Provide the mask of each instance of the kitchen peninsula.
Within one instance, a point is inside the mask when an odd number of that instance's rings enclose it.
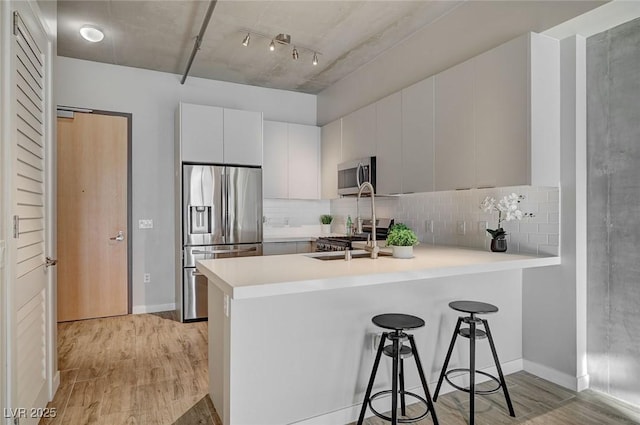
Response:
[[[383,256],[376,260],[366,258],[322,261],[305,254],[198,261],[197,269],[209,279],[209,361],[211,398],[225,425],[272,424],[343,424],[355,420],[362,399],[380,331],[370,321],[375,314],[393,312],[412,314],[423,318],[428,325],[414,333],[430,384],[437,378],[457,315],[446,306],[451,300],[473,299],[498,305],[501,311],[491,317],[492,328],[505,373],[522,370],[522,268],[560,265],[560,258],[497,253],[441,246],[418,246],[413,259],[404,260]],[[478,369],[491,371],[492,360],[488,348],[480,345],[477,359]],[[452,358],[452,365],[464,365],[468,360],[467,347],[457,345]],[[383,361],[376,387],[389,386],[390,365]],[[420,387],[412,364],[407,364],[407,389],[412,390]]]

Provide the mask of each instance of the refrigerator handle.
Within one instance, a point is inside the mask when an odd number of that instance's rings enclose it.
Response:
[[[231,230],[230,222],[229,218],[231,214],[230,215],[230,210],[231,206],[229,201],[230,197],[229,195],[230,187],[230,177],[229,170],[230,169],[226,168],[225,179],[225,188],[226,204],[224,212],[225,212],[225,230],[224,230],[226,238],[228,244],[232,239],[231,234],[230,236]]]
[[[227,243],[227,222],[228,218],[227,216],[228,200],[227,193],[228,189],[227,180],[227,176],[226,174],[227,170],[225,166],[222,173],[221,192],[221,201],[222,209],[221,207],[222,215],[222,237],[223,243]]]

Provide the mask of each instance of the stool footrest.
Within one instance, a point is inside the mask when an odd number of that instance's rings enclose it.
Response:
[[[410,357],[413,355],[412,349],[409,346],[403,345],[400,348],[400,358],[403,359]],[[386,356],[390,357],[394,357],[394,354],[393,345],[388,345],[384,347],[383,352]]]
[[[487,390],[481,390],[475,389],[474,393],[480,395],[486,395],[495,393],[499,391],[502,387],[499,379],[492,375],[483,371],[475,370],[476,373],[487,377],[494,381],[497,385],[495,388]],[[455,388],[466,393],[470,393],[470,390],[471,389],[459,386],[451,381],[449,374],[460,372],[470,373],[470,368],[457,368],[447,371],[444,375],[444,377],[449,384]]]
[[[401,394],[412,397],[416,399],[424,405],[426,409],[424,413],[416,417],[398,418],[397,421],[399,423],[413,423],[419,421],[427,416],[430,412],[428,405],[428,403],[426,399],[414,393],[407,391],[398,391],[399,396]],[[370,410],[378,417],[384,420],[388,421],[392,421],[392,418],[383,414],[379,412],[373,407],[372,403],[376,398],[387,394],[391,394],[393,390],[385,390],[376,393],[371,396],[368,403]]]

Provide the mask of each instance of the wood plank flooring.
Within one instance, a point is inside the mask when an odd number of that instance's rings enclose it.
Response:
[[[88,424],[111,425],[222,425],[208,394],[207,322],[183,324],[175,321],[173,312],[124,316],[58,324],[59,367],[61,371],[61,385],[49,407],[57,408],[57,418],[40,420],[41,425],[83,425]],[[501,393],[476,397],[476,425],[508,425],[515,424],[538,425],[623,425],[640,424],[640,409],[592,391],[576,393],[524,372],[519,372],[506,377],[517,417],[513,419],[509,416]],[[468,414],[468,395],[459,391],[440,396],[435,408],[442,425],[466,425]],[[374,417],[364,421],[368,425],[380,425],[388,423]],[[408,406],[408,414],[413,415],[422,411],[417,405]],[[432,424],[431,418],[424,418],[418,425]]]

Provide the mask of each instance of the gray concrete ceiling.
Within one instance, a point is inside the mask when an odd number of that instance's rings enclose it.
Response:
[[[374,59],[387,50],[418,31],[441,19],[465,4],[464,0],[319,1],[315,0],[273,1],[219,0],[190,74],[198,77],[316,94]],[[182,74],[204,17],[209,2],[190,0],[175,1],[105,0],[58,0],[58,55],[94,61]],[[300,58],[295,62],[291,56],[292,46],[278,46],[274,53],[267,50],[270,40],[253,35],[249,47],[240,45],[248,30],[273,36],[279,33],[289,33],[293,43],[320,52],[318,66],[312,66],[312,53],[299,48]],[[84,24],[92,24],[104,30],[105,38],[101,43],[89,43],[81,38],[78,31]],[[500,25],[500,16],[493,22],[477,22],[478,27],[491,31],[492,26]],[[553,1],[549,1],[549,13],[553,13]],[[515,5],[522,0],[510,1]],[[531,29],[523,27],[521,33]]]

